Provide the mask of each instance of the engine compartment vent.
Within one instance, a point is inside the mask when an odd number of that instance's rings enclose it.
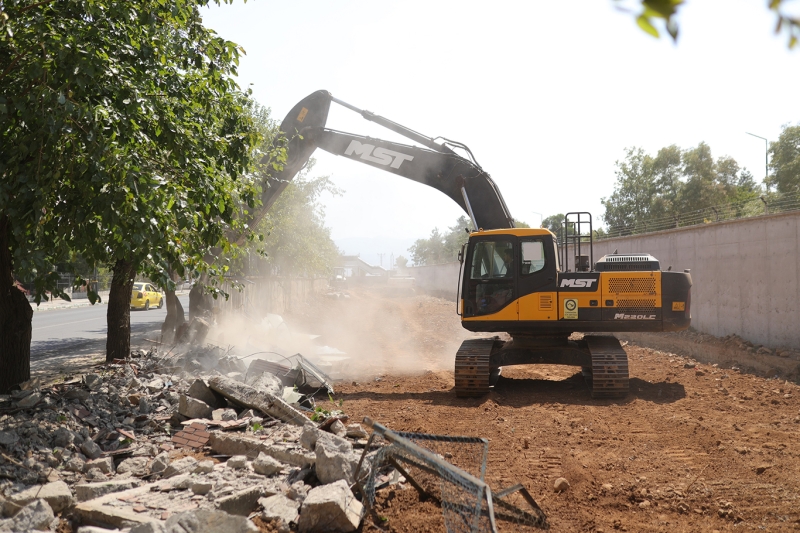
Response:
[[[659,260],[647,253],[631,253],[629,254],[609,254],[604,256],[597,261],[594,266],[594,270],[602,272],[606,271],[656,271],[660,270],[660,265]]]

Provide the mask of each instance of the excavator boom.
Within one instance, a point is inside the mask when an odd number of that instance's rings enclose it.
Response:
[[[475,162],[460,156],[450,147],[394,122],[336,99],[326,91],[317,91],[304,99],[291,110],[281,125],[281,130],[288,139],[288,159],[282,171],[272,178],[262,197],[263,211],[268,210],[286,186],[306,164],[316,148],[372,166],[432,187],[444,193],[459,205],[470,217],[477,228],[490,229],[513,228],[514,222],[498,189],[488,174]],[[347,133],[325,128],[331,102],[336,102],[370,120],[425,146],[425,148]],[[458,143],[452,143],[455,147],[467,149]]]

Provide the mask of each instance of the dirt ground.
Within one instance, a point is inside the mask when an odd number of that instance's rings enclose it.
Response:
[[[460,327],[453,302],[425,296],[388,296],[376,290],[351,289],[348,300],[321,297],[285,316],[288,322],[322,335],[324,342],[353,356],[347,370],[353,377],[336,385],[336,399],[344,399],[343,409],[357,422],[366,415],[394,430],[486,437],[490,441],[486,480],[494,490],[521,482],[546,512],[552,531],[654,531],[673,532],[758,530],[775,531],[800,530],[800,389],[793,383],[697,363],[687,357],[628,344],[625,348],[630,358],[631,393],[625,400],[593,400],[577,368],[561,366],[526,366],[506,368],[494,391],[482,399],[456,399],[452,371],[454,353],[461,341],[471,335]],[[440,507],[433,500],[421,501],[414,489],[402,483],[380,493],[377,512],[381,520],[367,520],[362,530],[424,533],[444,530]],[[552,482],[562,476],[571,484],[565,492],[555,493]]]

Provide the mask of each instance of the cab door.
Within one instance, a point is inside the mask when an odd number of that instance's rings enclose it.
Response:
[[[521,259],[518,284],[519,298],[519,320],[557,320],[556,293],[557,256],[552,238],[548,236],[519,237],[520,255]]]
[[[491,320],[519,320],[516,303],[516,270],[514,265],[519,265],[518,252],[516,248],[517,238],[512,236],[480,237],[470,243],[465,269],[463,289],[463,318],[491,316]]]

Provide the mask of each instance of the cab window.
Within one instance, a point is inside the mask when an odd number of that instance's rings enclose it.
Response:
[[[537,240],[523,240],[521,243],[521,274],[526,275],[541,271],[545,265],[544,242]]]
[[[137,283],[133,285],[133,290],[141,291],[144,290],[143,284],[141,283]]]
[[[503,241],[487,241],[477,243],[474,250],[472,260],[471,279],[501,279],[513,276],[513,246],[511,242]]]

